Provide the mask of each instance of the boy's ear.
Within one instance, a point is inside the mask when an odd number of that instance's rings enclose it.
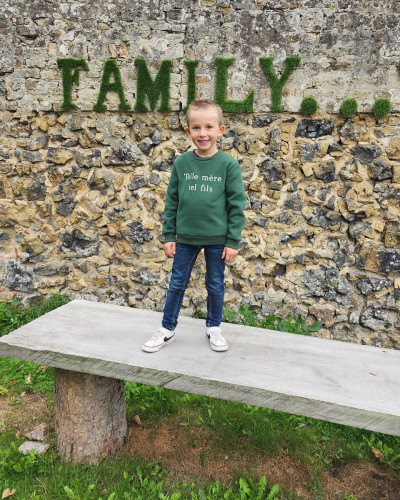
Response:
[[[185,128],[186,133],[190,136],[190,128],[188,127]]]
[[[220,125],[219,130],[219,135],[217,136],[222,136],[224,134],[226,126],[225,128],[225,125],[221,124],[223,125]]]

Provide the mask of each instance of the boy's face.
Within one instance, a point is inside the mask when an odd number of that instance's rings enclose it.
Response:
[[[186,131],[196,146],[196,152],[199,156],[206,157],[212,156],[218,151],[216,143],[218,137],[222,136],[225,130],[225,126],[220,124],[219,122],[217,110],[211,107],[190,111],[188,118],[189,125],[186,129]]]

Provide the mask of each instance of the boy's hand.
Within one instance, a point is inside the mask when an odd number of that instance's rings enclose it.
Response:
[[[224,247],[223,253],[222,254],[222,258],[225,259],[225,263],[228,263],[234,259],[238,254],[238,250],[228,247]]]
[[[167,256],[168,257],[174,258],[176,251],[176,242],[167,242],[165,243],[164,244],[164,249],[165,253]]]

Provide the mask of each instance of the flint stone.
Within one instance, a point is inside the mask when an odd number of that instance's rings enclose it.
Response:
[[[68,274],[69,270],[69,266],[66,264],[59,264],[51,263],[49,264],[41,264],[34,266],[33,270],[34,274],[36,274],[42,276],[52,276],[57,274],[66,275]]]
[[[35,290],[35,277],[33,273],[27,270],[20,267],[14,262],[9,262],[6,267],[5,272],[3,277],[6,285],[10,290],[14,290],[24,292],[30,292]]]
[[[325,201],[327,196],[331,191],[331,188],[321,188],[321,189],[318,195],[318,199],[322,201]]]
[[[71,131],[75,131],[82,130],[83,128],[84,117],[80,116],[71,116],[67,121],[66,125]]]
[[[148,270],[144,269],[140,270],[137,270],[132,272],[129,276],[129,277],[132,281],[141,283],[143,285],[152,285],[158,281],[159,277],[159,276],[149,272]]]
[[[327,154],[332,154],[330,153],[338,152],[342,151],[342,147],[338,144],[337,143],[333,143],[328,146]]]
[[[27,199],[30,201],[38,200],[42,201],[45,200],[46,194],[46,186],[45,184],[46,180],[45,176],[42,175],[36,178],[35,178],[28,190]]]
[[[267,223],[267,219],[263,217],[256,217],[253,221],[254,225],[256,225],[265,228]]]
[[[390,319],[388,315],[384,312],[379,304],[371,304],[365,308],[362,312],[360,316],[360,324],[374,331],[378,331],[386,329],[390,326]]]
[[[344,166],[340,171],[339,174],[340,178],[345,181],[348,180],[352,181],[353,180],[360,180],[360,177],[358,173],[358,165],[356,160],[352,161],[354,162],[346,162]]]
[[[135,221],[128,225],[129,229],[128,234],[127,232],[127,237],[133,241],[138,243],[142,243],[146,241],[150,241],[154,238],[153,237],[149,231],[143,227],[142,223],[139,221]]]
[[[0,242],[9,240],[11,239],[11,235],[9,233],[5,232],[0,232]]]
[[[383,180],[387,179],[391,179],[393,175],[392,168],[391,166],[387,164],[380,160],[379,160],[373,164],[368,166],[368,169],[373,179],[380,181]]]
[[[26,441],[20,445],[18,449],[25,455],[29,454],[30,450],[34,450],[36,454],[42,454],[46,452],[50,447],[50,444],[36,442],[34,441]]]
[[[309,224],[315,226],[325,228],[336,225],[343,222],[343,217],[338,213],[329,211],[324,208],[320,209],[316,209],[310,214],[306,214],[305,217]]]
[[[390,280],[372,278],[370,279],[361,279],[356,282],[356,285],[363,295],[368,296],[380,291],[384,288],[388,288],[392,285],[392,281]]]
[[[155,145],[150,137],[146,137],[140,142],[139,147],[142,152],[148,155],[150,154],[151,150]]]
[[[397,271],[400,270],[400,253],[395,251],[388,252],[381,252],[378,256],[380,261],[379,264],[379,272],[382,272],[384,274],[388,274],[393,271]]]
[[[357,238],[361,236],[364,236],[372,238],[374,234],[374,232],[370,224],[366,222],[362,222],[354,221],[349,224],[349,233],[352,237]]]
[[[17,149],[15,151],[15,156],[21,161],[26,161],[31,163],[35,163],[39,162],[43,160],[43,156],[41,152],[36,152],[28,151]]]
[[[47,156],[47,161],[50,162],[58,164],[64,164],[68,162],[69,160],[73,158],[73,155],[71,151],[67,149],[63,148],[59,148],[49,147],[47,151],[48,151]]]
[[[31,151],[35,151],[41,149],[46,148],[48,144],[48,135],[46,134],[35,135],[32,139],[31,138],[28,142],[27,148]]]
[[[347,119],[344,123],[338,130],[341,139],[344,143],[353,142],[360,142],[360,136],[363,136],[367,131],[365,126],[358,124],[354,123],[352,119]]]
[[[99,190],[102,194],[106,194],[108,188],[113,188],[113,182],[118,174],[110,170],[104,168],[99,169],[94,169],[91,173],[88,178],[88,185],[91,190]]]
[[[128,189],[132,191],[136,190],[149,185],[149,177],[147,176],[135,175],[132,180],[128,185]]]
[[[293,212],[291,211],[283,211],[285,212],[281,212],[278,216],[274,218],[274,222],[277,222],[281,224],[289,225],[293,225],[297,222],[299,222],[300,217]]]
[[[264,177],[267,182],[279,181],[282,180],[283,168],[279,162],[272,158],[268,158],[258,165]]]
[[[267,116],[265,117],[253,117],[252,122],[252,127],[256,128],[260,128],[265,127],[271,124],[271,123],[279,118],[278,116]]]
[[[303,207],[303,205],[298,195],[296,194],[289,194],[286,199],[284,203],[284,205],[286,209],[290,209],[296,211],[300,211]]]
[[[56,210],[56,213],[65,217],[66,216],[72,213],[77,203],[72,201],[68,203],[62,202],[58,203]]]
[[[378,197],[378,201],[381,202],[385,200],[390,200],[394,199],[396,200],[400,200],[400,189],[397,189],[389,185],[388,188],[385,184],[382,188],[386,188]],[[373,190],[376,192],[379,192],[379,190],[377,191]]]
[[[315,167],[314,170],[315,177],[323,181],[325,184],[330,183],[336,180],[337,180],[336,173],[336,165],[334,161],[333,160],[329,160],[329,161],[325,163],[320,165],[320,164]]]
[[[140,149],[134,144],[124,144],[123,147],[113,152],[113,154],[105,157],[102,163],[107,166],[117,166],[132,165],[137,166],[144,165],[146,161],[146,157],[145,157]]]
[[[176,158],[176,155],[174,151],[169,157],[160,161],[153,163],[152,168],[152,170],[165,171],[167,171],[171,170],[173,164]]]
[[[315,143],[309,144],[307,143],[302,145],[302,155],[301,157],[302,161],[307,162],[312,162],[314,158],[315,154],[318,154],[320,150],[320,145],[319,143]]]
[[[328,120],[318,120],[303,119],[299,123],[294,137],[316,138],[327,135],[331,135],[333,131],[334,127],[334,122],[332,119]]]
[[[326,300],[334,300],[338,293],[343,294],[347,294],[351,289],[349,282],[345,277],[339,274],[339,270],[335,268],[327,268],[323,267],[306,273],[301,276],[305,285],[310,291],[312,296],[322,297]]]
[[[236,132],[233,130],[228,130],[223,136],[223,148],[226,150],[239,147],[240,141],[238,137]]]
[[[78,166],[82,168],[86,168],[101,167],[101,154],[100,150],[95,149],[89,150],[74,150],[74,154],[75,160]]]
[[[157,174],[152,172],[150,175],[150,184],[155,185],[156,185],[160,184],[161,180],[160,181],[160,176]]]
[[[363,164],[367,164],[371,162],[383,154],[383,151],[379,147],[375,145],[371,146],[367,146],[358,144],[358,145],[354,146],[350,149],[351,153]]]
[[[65,233],[61,234],[60,238],[62,242],[62,249],[66,257],[73,258],[83,257],[87,257],[99,254],[99,249],[100,243],[98,235],[94,237],[84,233],[79,229],[74,229],[69,233]]]

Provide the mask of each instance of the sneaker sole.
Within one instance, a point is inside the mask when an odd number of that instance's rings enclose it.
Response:
[[[175,341],[176,340],[175,336],[170,339],[162,344],[158,345],[160,346],[151,347],[147,346],[144,344],[142,346],[142,350],[145,352],[149,352],[149,353],[158,351],[163,347]]]
[[[223,346],[215,346],[215,345],[211,343],[210,339],[206,333],[206,338],[209,343],[211,349],[216,352],[223,352],[228,350],[229,349],[229,345],[227,344]]]

